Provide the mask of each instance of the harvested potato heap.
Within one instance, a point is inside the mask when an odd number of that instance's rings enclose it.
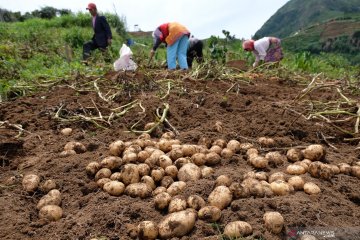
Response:
[[[48,193],[42,197],[38,203],[36,207],[39,212],[39,218],[44,219],[50,221],[56,221],[62,218],[63,212],[61,206],[60,208],[61,202],[61,195],[60,191],[56,189],[56,183],[52,180],[47,180],[40,186],[40,177],[34,174],[29,174],[24,176],[22,183],[24,190],[30,193],[34,192],[39,188],[39,184],[41,192]]]

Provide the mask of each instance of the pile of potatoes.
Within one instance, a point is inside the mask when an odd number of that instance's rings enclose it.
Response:
[[[44,219],[50,221],[56,221],[62,218],[63,212],[61,206],[60,208],[61,202],[61,195],[60,191],[56,189],[56,185],[55,181],[50,179],[40,184],[40,177],[35,174],[28,174],[23,177],[22,184],[24,190],[29,193],[33,193],[39,189],[46,194],[41,198],[36,207],[39,212],[39,218]]]

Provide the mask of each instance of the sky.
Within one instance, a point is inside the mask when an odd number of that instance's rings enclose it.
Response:
[[[178,22],[187,27],[194,36],[201,39],[210,37],[211,35],[223,37],[222,30],[226,30],[237,38],[251,38],[261,27],[275,12],[290,0],[175,0],[91,0],[89,1],[96,4],[99,12],[105,12],[116,13],[120,16],[126,18],[127,27],[129,31],[139,30],[146,31],[152,31],[158,26],[166,22]],[[0,0],[0,8],[9,10],[13,12],[18,11],[23,13],[41,9],[42,7],[49,6],[59,9],[69,9],[73,12],[87,12],[86,8],[89,0],[4,0]]]

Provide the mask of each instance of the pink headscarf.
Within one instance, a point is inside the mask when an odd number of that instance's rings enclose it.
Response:
[[[242,45],[243,49],[249,51],[255,50],[254,49],[254,40],[245,40]]]

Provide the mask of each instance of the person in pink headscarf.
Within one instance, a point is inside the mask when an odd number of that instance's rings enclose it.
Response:
[[[253,63],[253,67],[259,66],[258,65],[262,62],[279,62],[283,59],[283,55],[281,45],[281,41],[279,38],[273,37],[265,37],[258,40],[245,40],[242,45],[244,50],[247,51],[252,51],[255,56],[255,62]]]

